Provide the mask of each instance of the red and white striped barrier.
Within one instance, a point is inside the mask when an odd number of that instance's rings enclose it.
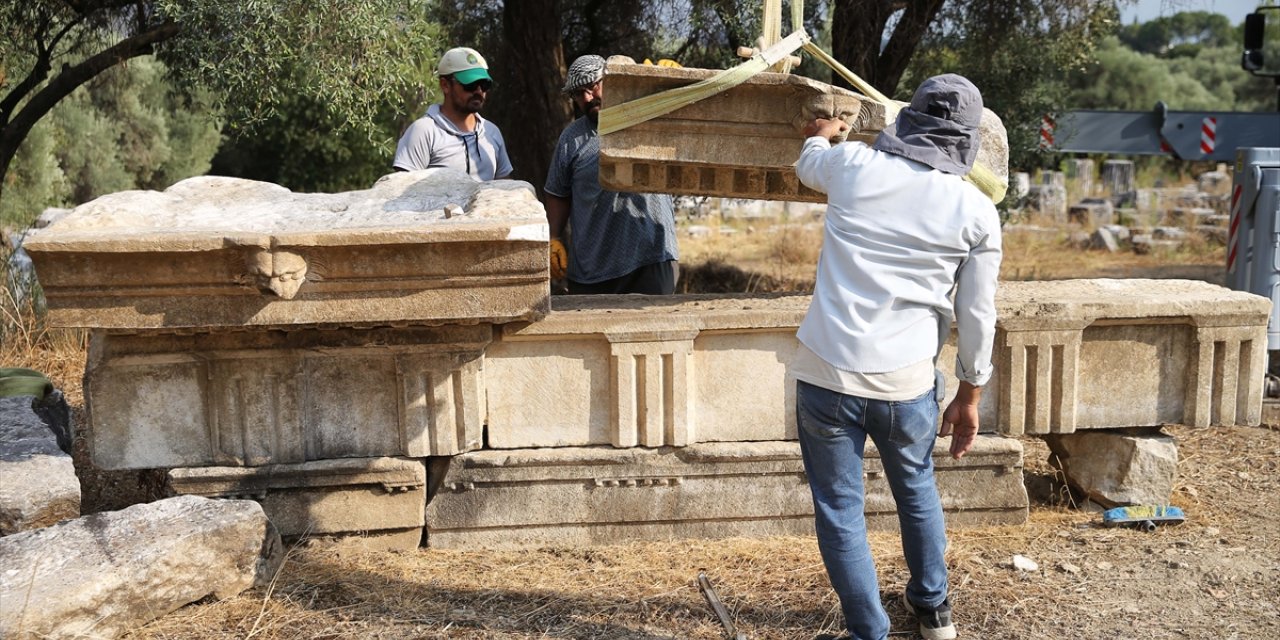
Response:
[[[1216,143],[1216,134],[1217,118],[1213,116],[1207,116],[1202,120],[1200,149],[1203,154],[1211,154],[1214,150]]]
[[[1239,240],[1238,231],[1241,217],[1240,207],[1243,185],[1237,184],[1234,188],[1232,193],[1229,224],[1227,266],[1227,273],[1234,273],[1235,263],[1237,257]]]
[[[1054,145],[1054,132],[1056,124],[1053,118],[1048,114],[1043,116],[1040,128],[1039,150],[1046,150],[1052,149]]]

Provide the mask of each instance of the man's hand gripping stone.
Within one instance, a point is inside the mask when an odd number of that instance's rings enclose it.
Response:
[[[828,119],[818,117],[804,127],[802,131],[802,137],[807,138],[817,136],[821,137],[829,141],[842,138],[844,133],[848,131],[850,127],[849,124],[842,120],[837,118]]]

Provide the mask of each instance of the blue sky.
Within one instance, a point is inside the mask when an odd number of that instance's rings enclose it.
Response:
[[[1245,15],[1254,11],[1256,7],[1265,3],[1261,0],[1140,0],[1130,3],[1121,3],[1121,18],[1123,24],[1130,24],[1135,21],[1144,22],[1163,16],[1167,16],[1182,11],[1207,11],[1226,15],[1233,25],[1237,25],[1244,20]],[[1280,12],[1268,12],[1268,22],[1280,22]]]

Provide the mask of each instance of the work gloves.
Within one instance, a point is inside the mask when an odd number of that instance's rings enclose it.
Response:
[[[551,238],[549,245],[549,251],[550,273],[551,279],[555,280],[564,279],[567,273],[568,261],[568,256],[566,248],[560,240],[556,238]]]

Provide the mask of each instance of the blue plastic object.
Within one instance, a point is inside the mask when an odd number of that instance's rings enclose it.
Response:
[[[1158,505],[1142,505],[1114,508],[1103,512],[1103,524],[1110,527],[1119,526],[1132,526],[1147,531],[1152,531],[1160,524],[1177,524],[1185,521],[1185,513],[1179,508],[1174,506]]]

